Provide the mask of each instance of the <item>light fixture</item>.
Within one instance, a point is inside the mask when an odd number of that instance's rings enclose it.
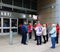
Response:
[[[2,15],[4,15],[2,11],[1,14]]]
[[[27,15],[23,14],[23,18],[26,18],[26,16]]]
[[[31,15],[28,16],[31,18]]]
[[[33,19],[36,20],[37,20],[37,15],[33,15]]]
[[[4,16],[6,16],[6,14],[8,13],[4,12]]]

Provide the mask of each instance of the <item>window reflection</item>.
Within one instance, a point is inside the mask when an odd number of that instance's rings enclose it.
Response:
[[[17,32],[17,29],[12,29],[13,32]]]
[[[11,23],[12,27],[17,27],[17,19],[12,19],[12,25]]]
[[[6,33],[10,32],[10,29],[3,29],[3,32]]]
[[[8,19],[3,19],[3,27],[10,27],[10,20]]]

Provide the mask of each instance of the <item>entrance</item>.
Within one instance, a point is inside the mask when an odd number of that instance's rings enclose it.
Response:
[[[27,21],[26,19],[18,19],[18,33],[21,34],[21,26],[24,22],[28,22]]]
[[[18,20],[17,18],[11,18],[1,17],[0,20],[0,35],[6,35],[10,34],[10,30],[11,32],[12,30],[13,34],[17,34],[18,32],[18,22],[17,24]]]

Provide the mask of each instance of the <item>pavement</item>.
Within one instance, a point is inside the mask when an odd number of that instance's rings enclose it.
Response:
[[[51,43],[49,38],[49,40],[50,41],[45,44],[39,45],[40,46],[36,45],[36,41],[34,41],[34,38],[33,38],[26,43],[29,45],[25,45],[21,44],[21,36],[19,35],[14,35],[13,38],[13,44],[11,46],[9,43],[9,36],[0,36],[0,52],[59,52],[60,50],[60,43],[59,44],[56,44],[56,48],[54,49],[49,48],[51,47]],[[60,38],[59,37],[59,42],[60,42]]]

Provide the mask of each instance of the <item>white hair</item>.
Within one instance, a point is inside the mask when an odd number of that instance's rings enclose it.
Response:
[[[56,25],[57,24],[52,24],[52,27],[55,27]]]

